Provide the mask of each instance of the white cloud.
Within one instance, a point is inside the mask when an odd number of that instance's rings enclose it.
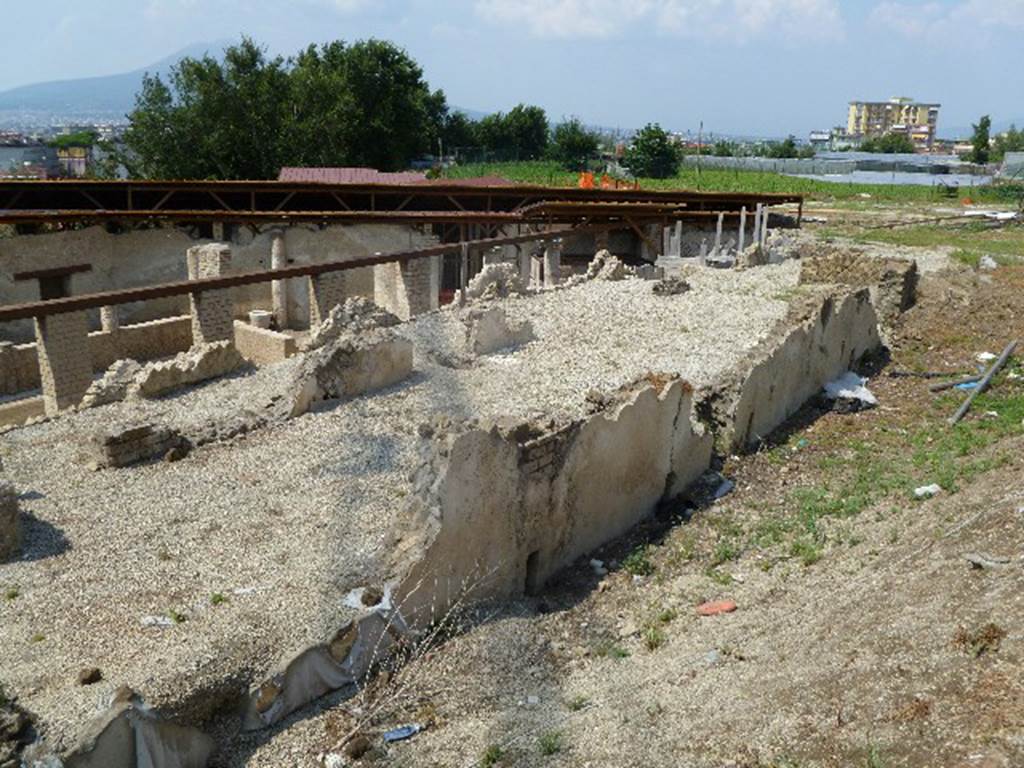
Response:
[[[969,39],[970,35],[1008,30],[1024,30],[1024,0],[960,0],[952,4],[936,2],[882,2],[875,6],[870,15],[871,22],[878,26],[890,29],[912,38],[928,38],[936,41],[946,39]]]
[[[725,39],[740,42],[763,36],[833,39],[842,35],[843,23],[838,0],[633,0],[629,3],[618,0],[475,0],[475,10],[478,16],[493,23],[523,25],[533,36],[561,38],[610,38],[618,35],[628,26],[641,22],[658,34],[699,38]]]

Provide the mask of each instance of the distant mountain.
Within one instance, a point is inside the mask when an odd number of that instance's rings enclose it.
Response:
[[[167,75],[172,66],[185,57],[199,57],[208,52],[217,55],[224,49],[225,42],[193,44],[147,67],[122,74],[45,82],[27,85],[0,92],[0,111],[23,113],[41,113],[71,117],[78,115],[96,115],[105,114],[122,117],[133,108],[135,97],[141,87],[144,73]]]

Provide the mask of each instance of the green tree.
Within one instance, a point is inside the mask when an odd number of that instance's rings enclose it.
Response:
[[[477,124],[461,112],[455,111],[447,115],[441,130],[441,134],[445,153],[451,153],[461,149],[473,147],[478,144],[477,129]]]
[[[554,130],[550,150],[551,157],[568,170],[576,171],[585,170],[589,159],[597,154],[600,142],[597,134],[586,129],[578,118],[574,117],[559,124]]]
[[[995,137],[992,153],[992,161],[1003,161],[1007,152],[1024,152],[1024,129],[1018,130],[1015,125],[1011,125],[1008,131]]]
[[[868,139],[861,143],[859,149],[863,152],[889,154],[910,154],[915,152],[916,148],[912,140],[904,133],[889,133],[882,136]]]
[[[539,107],[519,104],[507,114],[499,112],[486,116],[476,124],[476,131],[478,142],[483,148],[504,158],[525,160],[538,158],[544,155],[547,148],[549,129],[546,113]]]
[[[711,149],[711,154],[718,157],[730,157],[739,155],[739,147],[737,143],[723,139],[715,142]]]
[[[626,151],[624,159],[625,164],[636,177],[667,178],[677,175],[680,162],[679,150],[666,131],[658,123],[647,125],[635,135],[632,143]]]
[[[972,143],[972,150],[970,156],[971,163],[986,164],[990,158],[990,142],[991,120],[990,116],[986,115],[981,117],[978,124],[972,125],[973,132],[971,141]]]
[[[402,50],[387,42],[370,40],[349,45],[340,41],[305,49],[292,59],[270,58],[251,39],[243,38],[241,44],[227,48],[222,62],[209,56],[184,59],[173,68],[167,82],[159,77],[146,76],[125,136],[125,163],[132,176],[175,178],[275,178],[283,165],[368,165],[385,171],[405,167],[414,156],[433,149],[449,113],[443,92],[430,90],[418,65]]]

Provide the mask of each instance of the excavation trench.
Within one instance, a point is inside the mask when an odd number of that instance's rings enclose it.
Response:
[[[588,414],[561,422],[515,419],[483,421],[440,419],[421,429],[418,465],[391,537],[387,585],[371,600],[354,600],[347,620],[321,642],[292,653],[251,688],[243,706],[242,729],[268,728],[324,695],[362,681],[397,646],[408,641],[458,605],[482,599],[505,599],[540,590],[550,576],[590,551],[617,538],[654,512],[660,501],[677,496],[710,467],[714,452],[735,452],[767,436],[823,386],[880,345],[877,317],[867,289],[839,291],[821,288],[793,303],[787,316],[763,340],[715,382],[695,392],[687,382],[670,373],[652,372],[629,385],[593,397]],[[204,766],[217,746],[204,729],[221,704],[197,702],[168,711],[149,709],[141,699],[129,693],[111,706],[77,745],[49,764],[41,747],[26,754],[29,765],[160,768]]]

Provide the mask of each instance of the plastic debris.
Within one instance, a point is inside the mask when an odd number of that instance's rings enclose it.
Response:
[[[983,255],[979,261],[979,268],[988,271],[994,270],[998,267],[998,263],[991,256]]]
[[[595,574],[595,575],[602,576],[606,575],[608,571],[603,561],[596,559],[592,559],[589,564]]]
[[[844,410],[850,412],[876,406],[878,402],[876,396],[865,386],[868,380],[851,371],[847,371],[840,377],[825,385],[824,391],[827,398],[834,401],[839,405],[845,406]]]
[[[164,628],[173,626],[174,623],[172,619],[166,616],[145,616],[140,620],[143,627],[157,627]]]
[[[997,355],[990,352],[983,352],[976,355],[976,360],[981,363],[988,363],[993,361],[997,359]]]
[[[914,490],[914,494],[917,499],[921,499],[930,498],[940,493],[942,489],[937,483],[925,486],[919,487]]]
[[[419,724],[412,724],[387,731],[383,735],[383,739],[385,743],[392,743],[408,739],[414,736],[423,730],[423,726]]]
[[[954,389],[966,391],[972,390],[978,387],[979,383],[978,380],[974,382],[968,382],[956,385]]]
[[[732,492],[735,488],[735,482],[727,478],[723,477],[721,482],[714,492],[713,498],[716,500],[720,499]]]
[[[731,600],[721,600],[719,601],[712,601],[706,602],[698,606],[696,610],[699,616],[712,616],[734,612],[737,608],[737,604]]]

